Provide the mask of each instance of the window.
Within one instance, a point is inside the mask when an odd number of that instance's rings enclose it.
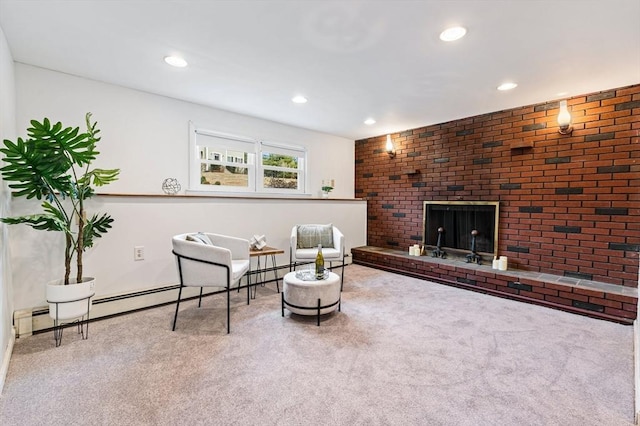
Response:
[[[302,148],[274,144],[267,142],[262,142],[260,153],[260,166],[259,175],[261,176],[259,188],[265,192],[290,193],[304,193],[305,183],[305,163],[306,151]]]
[[[255,141],[248,138],[198,129],[191,125],[191,132],[192,144],[197,157],[192,159],[190,170],[190,189],[209,191],[244,192],[255,192]]]
[[[190,190],[220,192],[301,194],[305,192],[306,173],[305,169],[306,153],[305,148],[255,140],[250,138],[196,128],[193,123],[190,123],[190,142],[192,155],[190,161]]]

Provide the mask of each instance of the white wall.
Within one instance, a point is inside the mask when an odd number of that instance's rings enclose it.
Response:
[[[288,239],[292,226],[297,223],[333,223],[345,232],[348,248],[366,244],[366,202],[354,200],[354,141],[231,113],[16,63],[17,113],[17,133],[23,136],[30,119],[47,117],[67,125],[82,126],[85,112],[92,111],[103,136],[98,148],[101,154],[96,166],[121,168],[121,179],[100,192],[127,194],[157,194],[157,196],[98,196],[92,203],[93,211],[108,211],[115,219],[114,228],[85,254],[85,275],[96,276],[98,297],[178,283],[170,240],[173,234],[202,230],[249,238],[254,234],[265,234],[269,245],[285,249],[287,254],[278,258],[278,264],[288,263]],[[308,149],[311,190],[318,191],[323,178],[333,178],[337,182],[332,197],[348,200],[294,199],[257,199],[206,197],[170,197],[162,195],[161,184],[165,177],[176,177],[186,187],[188,180],[188,123],[190,119],[200,126],[227,132],[302,145]],[[35,230],[23,225],[10,227],[16,310],[44,306],[44,283],[62,277],[62,236]],[[38,207],[34,202],[15,198],[11,214],[27,214]],[[145,261],[133,261],[133,246],[145,246]]]
[[[121,169],[121,179],[106,188],[105,192],[126,193],[151,193],[162,194],[161,183],[167,177],[177,178],[185,192],[188,182],[188,121],[193,121],[198,127],[278,142],[306,146],[309,157],[309,191],[317,195],[323,178],[335,178],[336,187],[332,194],[335,198],[354,198],[354,141],[347,139],[241,115],[68,75],[22,64],[16,64],[17,108],[17,127],[19,136],[23,136],[32,119],[48,118],[70,126],[84,127],[84,114],[91,111],[101,130],[102,140],[99,144],[100,155],[95,165],[106,168],[117,167]]]
[[[8,230],[5,224],[0,223],[0,391],[2,390],[10,356],[12,341],[12,325],[13,299],[11,280],[11,268],[8,244]],[[15,89],[13,61],[4,33],[0,27],[0,94],[0,140],[15,138]],[[10,195],[0,175],[0,216],[6,215],[10,207]]]
[[[113,229],[85,254],[85,275],[97,277],[96,292],[99,297],[179,283],[171,248],[171,237],[179,233],[195,231],[208,231],[232,235],[249,239],[253,234],[266,235],[268,245],[286,250],[276,258],[279,265],[289,263],[289,238],[293,225],[300,223],[334,223],[345,235],[347,249],[366,244],[366,202],[337,200],[276,200],[220,199],[188,197],[148,197],[102,196],[92,201],[92,208],[99,211],[108,211],[115,220]],[[11,243],[13,254],[16,310],[44,306],[44,282],[63,277],[62,258],[62,236],[55,233],[43,233],[24,226],[13,226],[11,230]],[[14,212],[19,214],[28,211],[30,204],[24,200],[14,200]],[[133,261],[134,246],[144,246],[145,261]]]

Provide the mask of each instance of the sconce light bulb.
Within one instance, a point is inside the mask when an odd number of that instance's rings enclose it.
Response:
[[[387,135],[386,147],[386,151],[388,154],[390,158],[396,157],[395,156],[395,150],[390,135]]]
[[[557,119],[560,130],[558,131],[562,134],[569,134],[573,130],[571,127],[571,116],[568,110],[567,106],[567,102],[568,101],[564,100],[560,102],[560,106],[558,117]]]

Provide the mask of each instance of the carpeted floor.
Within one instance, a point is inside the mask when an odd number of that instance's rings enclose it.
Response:
[[[347,269],[341,312],[326,316],[318,328],[313,319],[291,315],[287,310],[281,318],[280,299],[273,285],[258,288],[258,297],[247,307],[244,293],[232,295],[231,334],[226,334],[223,296],[206,297],[200,310],[193,301],[182,304],[176,332],[170,331],[174,305],[92,323],[87,342],[67,328],[61,348],[54,348],[52,332],[17,340],[0,404],[0,425],[475,425],[633,425],[633,340],[631,327],[466,291],[351,264]]]

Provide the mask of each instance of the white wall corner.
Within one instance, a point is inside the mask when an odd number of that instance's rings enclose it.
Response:
[[[634,409],[635,417],[635,424],[640,426],[640,330],[638,327],[638,318],[640,318],[640,303],[637,306],[637,315],[633,325],[634,345],[634,375],[635,397],[635,405]],[[638,285],[640,289],[640,260],[639,258],[638,267]]]
[[[634,420],[636,425],[640,424],[640,356],[639,354],[640,350],[640,335],[639,337],[640,330],[638,327],[638,320],[636,319],[633,326],[634,344],[634,376],[635,398],[635,406],[634,408],[635,416]]]
[[[16,331],[14,327],[12,327],[8,342],[7,347],[2,359],[2,364],[0,367],[0,394],[1,396],[4,386],[5,382],[8,372],[10,361],[14,345],[16,336]]]

